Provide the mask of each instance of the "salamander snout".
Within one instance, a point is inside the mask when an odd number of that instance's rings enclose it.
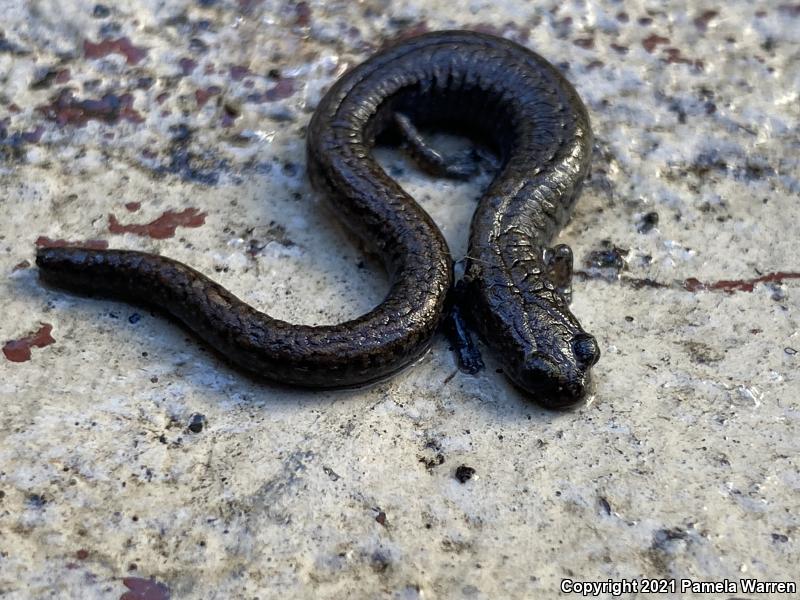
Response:
[[[540,403],[551,408],[566,408],[581,402],[586,395],[591,380],[590,369],[600,359],[600,350],[594,337],[589,334],[582,332],[550,348],[542,348],[527,355],[521,366],[512,374],[512,378],[517,385],[530,394]]]
[[[578,403],[585,397],[590,378],[588,370],[561,369],[553,360],[537,353],[528,359],[523,367],[513,379],[517,385],[533,396],[536,401],[545,406],[552,408],[566,408]]]

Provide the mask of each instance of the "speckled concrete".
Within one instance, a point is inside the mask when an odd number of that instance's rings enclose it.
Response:
[[[11,599],[60,598],[159,600],[170,598],[555,598],[562,579],[687,578],[704,581],[798,579],[800,480],[798,213],[800,194],[800,6],[791,0],[663,2],[468,0],[433,1],[141,0],[97,6],[75,0],[4,0],[0,39],[0,241],[0,342],[6,343],[0,366],[0,596]],[[321,208],[304,175],[304,127],[322,93],[338,75],[396,36],[448,26],[490,30],[523,42],[562,66],[589,106],[597,137],[592,179],[562,240],[573,244],[583,272],[575,285],[574,310],[603,347],[595,391],[586,405],[567,414],[544,411],[512,390],[492,362],[478,377],[458,373],[442,339],[419,364],[388,382],[353,392],[301,392],[252,382],[158,316],[123,304],[75,297],[41,286],[32,263],[35,246],[59,240],[155,251],[188,262],[278,318],[307,323],[331,323],[362,313],[381,300],[387,284],[381,270]],[[425,178],[398,153],[386,151],[381,160],[441,223],[456,256],[463,255],[470,212],[487,176],[465,185]],[[475,470],[463,483],[454,475],[462,464]],[[696,598],[761,597],[738,592]]]

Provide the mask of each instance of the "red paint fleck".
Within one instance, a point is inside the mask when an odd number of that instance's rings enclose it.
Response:
[[[138,211],[141,207],[141,202],[129,202],[125,204],[125,208],[130,212],[134,212]]]
[[[211,86],[205,89],[199,89],[195,91],[195,96],[198,107],[203,107],[212,96],[220,94],[222,90],[219,86]]]
[[[264,93],[265,100],[269,102],[290,97],[295,92],[294,79],[290,78],[282,78],[277,81],[275,86]]]
[[[586,38],[578,38],[573,41],[574,45],[586,49],[590,49],[594,48],[595,41],[593,37],[588,37]]]
[[[310,24],[312,13],[311,9],[307,2],[301,0],[295,7],[295,25],[303,27],[307,26]]]
[[[107,249],[108,247],[108,241],[96,239],[91,239],[83,241],[69,241],[62,239],[54,239],[44,236],[39,236],[35,242],[36,248],[54,248],[58,247],[73,248],[82,248],[98,250]]]
[[[240,81],[245,77],[251,74],[251,73],[248,67],[241,65],[232,65],[229,69],[229,74],[231,78],[235,81]]]
[[[18,339],[7,341],[2,349],[6,359],[12,362],[25,362],[31,359],[31,347],[43,348],[55,342],[55,339],[51,335],[53,326],[44,322],[38,330],[23,337]]]
[[[57,72],[55,77],[54,82],[58,84],[63,84],[69,81],[71,77],[70,69],[62,69]]]
[[[31,265],[29,261],[27,260],[23,260],[15,265],[12,269],[12,273],[17,271],[26,269],[30,267]]]
[[[85,560],[89,555],[89,551],[85,549],[79,549],[76,553],[75,557],[79,560]]]
[[[90,99],[82,100],[77,100],[70,89],[62,89],[50,104],[40,106],[36,109],[48,119],[56,122],[61,126],[69,124],[81,127],[91,120],[96,120],[111,124],[116,124],[122,119],[135,123],[140,123],[144,121],[143,117],[133,108],[133,96],[128,93],[119,96],[111,93],[106,94],[99,100]]]
[[[130,591],[124,593],[119,600],[169,600],[170,596],[170,590],[166,585],[152,580],[135,577],[123,578],[122,582]]]
[[[184,227],[197,228],[204,224],[207,213],[201,212],[196,208],[188,208],[180,212],[170,211],[164,212],[160,217],[148,223],[142,224],[130,224],[124,225],[119,222],[114,214],[110,214],[108,218],[109,224],[109,232],[117,234],[130,233],[155,239],[166,239],[174,236],[176,231],[177,227]]]
[[[290,97],[295,91],[294,78],[279,78],[276,83],[275,86],[261,93],[252,93],[247,96],[247,101],[257,103],[272,102]]]
[[[21,112],[21,108],[16,104],[15,103],[12,103],[8,104],[8,109],[12,114],[16,114],[20,112]]]
[[[762,276],[750,279],[732,280],[721,280],[714,282],[705,283],[695,278],[688,278],[683,283],[683,288],[691,292],[708,290],[715,291],[723,291],[729,293],[740,291],[749,292],[753,292],[756,285],[760,283],[782,283],[786,280],[795,279],[800,279],[800,273],[796,272],[773,272]]]
[[[711,20],[713,20],[719,13],[715,10],[706,10],[694,19],[694,23],[697,29],[703,32],[706,31]]]
[[[121,55],[125,57],[127,64],[132,65],[137,64],[146,56],[147,52],[146,48],[134,46],[129,38],[124,37],[116,39],[106,38],[96,43],[86,40],[83,45],[85,58],[101,58],[113,53]]]
[[[704,64],[701,60],[692,60],[682,56],[680,49],[671,47],[663,49],[667,57],[664,59],[667,63],[672,64],[680,63],[681,64],[687,64],[693,66],[699,70],[703,70]]]
[[[648,53],[652,53],[656,47],[660,44],[665,44],[670,42],[669,38],[663,37],[656,34],[652,34],[646,38],[642,39],[642,45]]]
[[[699,280],[693,277],[686,279],[683,283],[683,288],[690,292],[694,292],[706,289],[706,285]]]
[[[184,75],[188,75],[194,71],[197,66],[197,62],[190,58],[186,57],[179,60],[179,65],[183,74]]]

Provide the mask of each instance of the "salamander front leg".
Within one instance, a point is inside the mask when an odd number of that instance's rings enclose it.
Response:
[[[549,279],[556,287],[557,292],[563,297],[567,304],[571,303],[572,293],[573,259],[573,254],[571,249],[568,245],[560,244],[550,248],[543,249],[543,260],[546,273]]]
[[[446,159],[429,145],[416,127],[407,116],[400,113],[395,113],[394,118],[397,128],[411,156],[423,170],[437,177],[462,180],[467,179],[477,174],[478,169],[471,152],[461,154],[451,159]]]
[[[476,374],[485,367],[479,350],[467,326],[462,310],[465,293],[465,284],[460,280],[450,292],[448,313],[445,319],[444,326],[445,332],[455,354],[459,370],[468,374]]]

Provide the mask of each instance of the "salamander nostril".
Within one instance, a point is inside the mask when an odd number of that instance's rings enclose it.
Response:
[[[573,352],[578,362],[588,368],[594,365],[600,359],[600,350],[596,341],[592,335],[586,333],[582,333],[575,336],[572,341]]]

